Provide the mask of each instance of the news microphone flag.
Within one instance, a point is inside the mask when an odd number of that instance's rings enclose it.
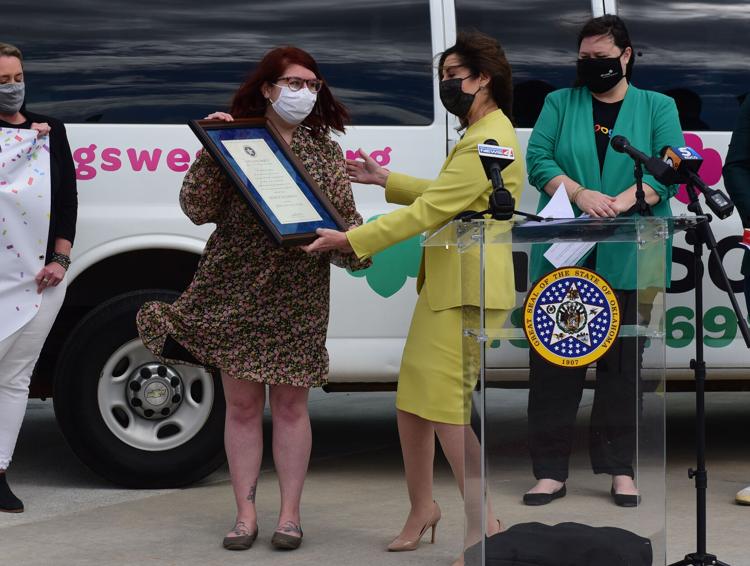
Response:
[[[481,157],[493,158],[506,162],[504,166],[508,165],[515,160],[514,152],[512,147],[505,147],[494,144],[486,143],[478,144],[478,152]]]
[[[676,171],[680,172],[685,171],[691,171],[696,174],[703,163],[703,159],[699,153],[692,148],[687,146],[679,147],[666,146],[663,150],[662,155],[662,159]]]
[[[662,159],[669,167],[673,176],[669,180],[670,184],[683,183],[690,183],[696,188],[703,193],[710,208],[720,219],[726,218],[732,214],[734,206],[729,197],[720,191],[706,185],[700,178],[697,173],[704,160],[697,151],[687,146],[678,147],[666,146],[661,151]]]

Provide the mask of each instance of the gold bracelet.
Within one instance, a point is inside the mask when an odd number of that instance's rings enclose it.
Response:
[[[576,199],[578,195],[581,191],[586,190],[584,186],[583,185],[579,185],[573,192],[571,196],[571,202],[577,205]]]

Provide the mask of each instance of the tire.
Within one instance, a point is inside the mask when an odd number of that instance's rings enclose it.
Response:
[[[176,292],[161,290],[142,290],[117,296],[97,306],[77,324],[63,348],[55,377],[53,398],[56,418],[67,441],[77,456],[92,470],[113,483],[132,488],[165,488],[186,486],[208,475],[225,461],[223,442],[225,405],[220,376],[192,366],[161,364],[143,345],[138,336],[135,320],[138,310],[145,302],[155,300],[171,302],[178,296]]]

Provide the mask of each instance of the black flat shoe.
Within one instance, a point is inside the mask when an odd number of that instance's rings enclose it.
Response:
[[[22,502],[11,490],[7,483],[6,474],[2,473],[0,476],[0,512],[15,513],[20,513],[24,512],[24,506]]]
[[[539,506],[548,504],[557,499],[564,497],[566,494],[566,487],[564,483],[563,486],[557,491],[550,493],[526,493],[523,497],[523,504],[531,506]]]
[[[637,507],[641,502],[641,495],[636,495],[620,494],[616,493],[614,487],[612,487],[610,493],[614,502],[617,506],[624,507]]]

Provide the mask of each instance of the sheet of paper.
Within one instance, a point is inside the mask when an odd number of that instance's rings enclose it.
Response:
[[[281,224],[299,223],[321,221],[322,218],[275,155],[265,140],[261,139],[248,139],[244,140],[222,140],[223,144]]]
[[[544,253],[544,257],[556,268],[575,265],[585,256],[588,251],[597,244],[590,242],[582,242],[580,243],[558,243],[554,244]]]
[[[563,182],[558,187],[548,203],[542,210],[537,213],[540,216],[544,218],[574,218],[574,212],[568,197]]]
[[[556,268],[573,265],[582,259],[590,249],[594,247],[596,243],[586,242],[568,242],[554,244],[544,253],[544,257]],[[574,218],[574,212],[568,197],[563,183],[561,183],[547,205],[538,214],[543,217],[561,218]],[[587,218],[589,215],[583,215],[578,218]]]

